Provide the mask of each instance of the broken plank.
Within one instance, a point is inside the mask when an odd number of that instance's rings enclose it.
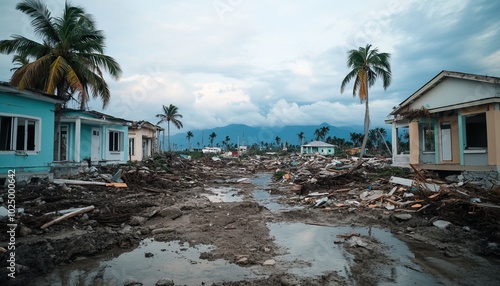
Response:
[[[77,180],[61,179],[55,179],[52,181],[56,184],[60,184],[77,185],[87,185],[106,186],[110,186],[123,188],[128,186],[127,185],[126,183],[111,182],[111,183],[104,182],[90,181]]]
[[[61,216],[49,222],[48,222],[41,226],[41,229],[44,229],[54,224],[59,222],[87,212],[93,211],[96,208],[93,206],[94,205],[78,209],[74,211]]]
[[[403,178],[392,176],[389,181],[391,183],[402,185],[410,187],[415,186],[418,184],[414,180]],[[430,183],[423,182],[421,185],[430,191],[437,192],[439,191],[440,187],[439,185]]]

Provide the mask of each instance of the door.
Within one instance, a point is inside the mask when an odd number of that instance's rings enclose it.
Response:
[[[91,150],[91,160],[94,161],[98,161],[102,158],[100,158],[101,152],[101,141],[100,130],[96,128],[92,128]]]
[[[68,160],[67,155],[67,144],[68,130],[68,126],[66,125],[62,125],[61,127],[60,125],[60,129],[59,136],[60,134],[59,143],[59,161],[64,161]]]
[[[441,160],[444,161],[451,161],[452,159],[452,152],[451,131],[451,125],[448,123],[442,123],[441,126],[440,130],[441,148]]]
[[[149,158],[150,156],[150,139],[142,139],[142,154],[143,158],[141,159],[145,160]]]

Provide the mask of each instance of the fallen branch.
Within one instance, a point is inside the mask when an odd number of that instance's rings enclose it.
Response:
[[[87,212],[93,211],[95,208],[93,205],[92,206],[81,208],[74,211],[75,212],[68,213],[53,220],[49,222],[48,222],[41,226],[41,229],[44,229],[54,224],[59,222]]]

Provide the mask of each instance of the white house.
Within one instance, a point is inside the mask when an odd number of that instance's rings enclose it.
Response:
[[[334,149],[334,145],[330,144],[320,141],[312,141],[311,143],[305,144],[301,146],[301,154],[313,154],[330,155],[334,155],[335,151]]]
[[[442,71],[401,103],[389,114],[393,118],[385,122],[392,125],[393,165],[400,166],[407,166],[413,164],[422,169],[462,171],[500,171],[500,78],[496,77],[449,71]]]
[[[129,147],[128,152],[129,156],[129,160],[134,161],[138,161],[145,160],[149,158],[155,153],[160,151],[159,144],[160,132],[164,131],[164,129],[147,121],[138,121],[131,124],[128,129],[128,145]]]

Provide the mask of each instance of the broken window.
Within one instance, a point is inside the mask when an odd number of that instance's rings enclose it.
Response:
[[[465,116],[465,129],[466,145],[466,149],[483,149],[487,147],[487,136],[486,117],[486,113],[480,113],[475,115]]]
[[[115,131],[110,131],[109,134],[109,151],[112,152],[119,152],[123,151],[123,132]]]
[[[397,152],[400,154],[409,154],[410,149],[409,146],[409,127],[407,126],[403,126],[396,128],[397,140]]]
[[[423,141],[423,151],[426,152],[435,152],[435,147],[434,132],[434,128],[431,126],[424,126],[423,129],[423,137],[422,135]]]
[[[39,120],[20,117],[0,116],[0,151],[35,151],[36,147],[36,140],[38,132]]]

